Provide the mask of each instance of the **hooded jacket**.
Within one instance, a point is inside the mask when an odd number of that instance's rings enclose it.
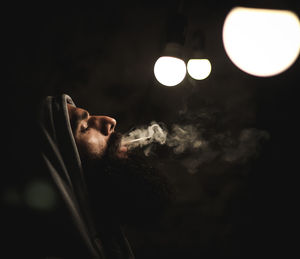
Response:
[[[89,203],[87,187],[85,181],[81,161],[74,138],[71,127],[68,113],[67,104],[75,106],[75,104],[69,95],[64,94],[56,97],[50,96],[46,97],[41,106],[40,120],[41,144],[41,154],[50,175],[54,182],[67,209],[75,227],[87,251],[87,255],[83,258],[92,258],[111,259],[128,258],[133,259],[134,257],[129,244],[120,226],[115,224],[110,231],[95,228],[95,219],[92,214]],[[99,225],[105,225],[104,221]]]

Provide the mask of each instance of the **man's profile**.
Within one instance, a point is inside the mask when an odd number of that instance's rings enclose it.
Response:
[[[87,110],[77,107],[69,95],[64,94],[56,97],[48,96],[42,104],[40,120],[42,157],[53,180],[68,210],[80,237],[88,251],[84,258],[134,258],[133,253],[122,229],[123,224],[144,224],[159,216],[161,211],[170,200],[172,195],[171,188],[166,178],[142,156],[134,151],[128,151],[126,147],[121,144],[122,135],[116,131],[116,120],[108,116],[96,115],[91,115]]]

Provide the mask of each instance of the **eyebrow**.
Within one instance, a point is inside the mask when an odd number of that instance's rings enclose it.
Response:
[[[79,114],[75,112],[75,114],[71,117],[70,122],[73,132],[74,133],[76,132],[82,120],[86,120],[88,118],[89,114],[87,111],[82,111],[84,112],[80,112]]]

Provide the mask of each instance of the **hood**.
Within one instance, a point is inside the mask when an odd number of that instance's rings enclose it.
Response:
[[[69,211],[74,224],[88,249],[92,258],[110,259],[111,258],[134,258],[129,244],[120,227],[117,225],[113,232],[114,237],[108,237],[108,240],[101,240],[98,236],[104,237],[101,234],[101,229],[96,229],[89,204],[87,188],[85,181],[80,158],[74,138],[71,127],[68,113],[67,104],[77,107],[69,95],[64,94],[59,96],[49,96],[44,99],[42,103],[39,121],[41,132],[42,143],[41,148],[42,157],[52,178],[57,186],[63,200]],[[109,243],[111,239],[114,240],[113,244]]]

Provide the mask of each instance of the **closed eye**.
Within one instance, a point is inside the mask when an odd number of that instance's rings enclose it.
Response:
[[[82,125],[80,129],[80,132],[83,133],[87,132],[90,128],[88,125]]]
[[[85,132],[89,129],[89,127],[87,123],[87,120],[89,116],[89,113],[86,111],[82,112],[81,114],[77,115],[77,118],[75,124],[75,129],[79,128],[80,126],[80,132],[84,133]]]

